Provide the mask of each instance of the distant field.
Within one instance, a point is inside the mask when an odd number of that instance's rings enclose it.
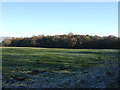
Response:
[[[18,87],[36,88],[47,87],[49,88],[54,87],[64,87],[62,88],[72,87],[76,88],[83,87],[117,87],[117,85],[115,80],[114,82],[115,77],[117,81],[117,76],[115,76],[117,72],[118,69],[119,71],[118,64],[118,50],[112,49],[67,49],[47,48],[42,48],[24,47],[3,47],[2,50],[2,56],[3,84],[4,87],[13,87],[11,88]],[[95,80],[93,80],[94,75],[97,78],[95,75],[98,75],[98,79],[100,78],[100,80],[103,79],[101,82],[105,82],[105,85],[100,85],[99,81],[98,82],[98,86],[95,85],[96,78]],[[106,75],[108,74],[108,78],[110,73],[111,76],[112,74],[110,81],[104,81],[104,78],[106,77],[102,76],[102,75],[105,70]],[[77,80],[73,80],[75,79],[75,75],[78,75],[78,79],[77,76],[76,76]],[[88,79],[86,78],[91,75],[93,76]],[[116,84],[116,85],[111,86],[112,83]],[[69,78],[71,81],[68,82]],[[67,82],[66,86],[64,84]],[[93,81],[89,81],[89,79],[91,80]],[[56,81],[58,82],[56,85]]]

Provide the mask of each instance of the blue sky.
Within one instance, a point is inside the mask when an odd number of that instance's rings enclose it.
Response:
[[[74,34],[87,35],[85,34],[92,35],[105,36],[109,35],[113,35],[117,36],[118,34],[118,3],[116,2],[5,2],[3,3],[2,4],[2,31],[0,34],[0,36],[5,36],[24,37],[29,37],[34,35],[38,35],[42,34],[47,35],[53,35],[66,34],[70,32],[73,32]]]

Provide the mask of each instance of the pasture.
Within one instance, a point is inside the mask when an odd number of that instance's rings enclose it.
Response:
[[[2,47],[2,74],[3,79],[2,83],[4,88],[112,88],[116,88],[120,82],[120,78],[118,75],[118,71],[120,70],[118,60],[119,53],[118,55],[118,50],[114,49],[69,49],[49,48],[43,48],[23,47]]]

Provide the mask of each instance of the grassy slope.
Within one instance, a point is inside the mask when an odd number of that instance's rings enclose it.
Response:
[[[113,63],[117,63],[118,61],[118,54],[117,50],[108,49],[110,50],[104,49],[66,49],[48,48],[38,48],[16,47],[10,47],[6,48],[2,48],[2,56],[3,72],[3,76],[9,79],[14,79],[14,73],[18,72],[21,73],[22,77],[28,74],[32,74],[46,72],[64,73],[76,73],[86,69],[89,69],[95,67],[104,67],[112,65]],[[19,76],[20,78],[20,75]]]

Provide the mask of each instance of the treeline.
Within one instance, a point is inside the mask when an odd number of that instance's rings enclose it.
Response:
[[[70,33],[71,34],[66,35],[62,35],[46,36],[42,35],[36,36],[34,36],[30,38],[20,38],[6,39],[2,42],[2,46],[9,47],[38,47],[53,48],[67,48],[82,49],[86,48],[87,49],[118,49],[119,47],[119,45],[120,41],[118,37],[113,36],[109,35],[111,36],[102,37],[95,35],[97,36],[83,35],[74,35]]]

